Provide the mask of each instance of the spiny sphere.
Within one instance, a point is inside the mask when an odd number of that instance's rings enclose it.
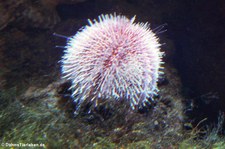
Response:
[[[85,26],[74,36],[70,38],[66,48],[65,53],[62,59],[62,73],[64,74],[64,78],[71,80],[74,100],[78,103],[79,106],[86,100],[97,103],[99,99],[104,99],[127,100],[133,109],[137,109],[141,105],[145,105],[150,99],[153,100],[153,95],[157,93],[157,81],[160,73],[162,54],[160,51],[160,44],[158,43],[158,39],[149,27],[149,23],[134,23],[135,17],[130,20],[124,16],[118,15],[100,15],[99,20],[89,21],[89,25]]]

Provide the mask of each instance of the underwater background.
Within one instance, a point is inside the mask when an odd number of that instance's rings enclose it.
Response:
[[[0,0],[0,138],[1,148],[27,148],[31,147],[40,148],[185,148],[225,148],[225,126],[223,122],[225,113],[225,1],[221,0],[114,0]],[[68,37],[74,36],[79,29],[88,24],[87,19],[95,19],[102,14],[114,14],[123,15],[131,19],[136,14],[136,22],[149,22],[152,30],[163,25],[161,32],[156,33],[160,40],[161,48],[165,53],[164,59],[164,74],[158,83],[159,95],[155,98],[157,102],[149,107],[136,111],[132,111],[125,101],[115,101],[103,102],[97,107],[92,108],[89,103],[81,109],[81,113],[77,117],[73,117],[76,106],[71,98],[70,83],[61,78],[61,67],[59,62],[63,55],[64,47],[67,43],[68,39],[52,35],[56,33]]]

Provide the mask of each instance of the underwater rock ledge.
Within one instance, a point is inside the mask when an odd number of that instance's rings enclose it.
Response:
[[[19,130],[22,132],[26,131],[32,131],[42,130],[37,134],[40,138],[43,134],[46,138],[42,138],[45,144],[50,147],[57,145],[64,147],[72,146],[73,147],[86,147],[106,141],[105,143],[113,144],[117,146],[127,146],[131,143],[143,141],[148,144],[150,143],[152,147],[167,147],[177,143],[177,141],[182,139],[183,117],[183,110],[182,97],[180,94],[180,89],[181,85],[176,73],[176,70],[166,64],[164,79],[159,84],[159,88],[160,90],[158,100],[155,106],[143,112],[136,112],[130,109],[126,101],[121,102],[111,101],[103,104],[97,108],[94,108],[90,111],[87,110],[85,106],[81,109],[81,113],[75,118],[73,117],[74,107],[69,91],[67,91],[69,85],[64,81],[60,80],[52,83],[44,88],[30,86],[24,94],[23,94],[16,100],[22,108],[21,115],[30,115],[25,118],[27,123],[22,122],[17,125],[25,125],[28,127],[23,127]],[[21,136],[19,135],[15,135],[10,139],[6,132],[4,137],[11,140],[19,140]],[[59,139],[58,143],[50,141]],[[13,111],[18,110],[17,108],[12,108]],[[34,116],[39,121],[33,120]],[[26,141],[32,141],[28,137]],[[30,130],[27,130],[27,128],[34,128]],[[37,129],[36,125],[40,126]],[[33,140],[35,143],[37,140]]]

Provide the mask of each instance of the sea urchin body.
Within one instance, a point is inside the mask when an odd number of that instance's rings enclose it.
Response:
[[[100,15],[99,20],[89,21],[89,25],[84,27],[74,36],[70,38],[66,48],[65,53],[62,59],[62,72],[65,78],[72,82],[72,87],[74,100],[80,105],[86,100],[91,102],[95,102],[99,99],[104,99],[127,100],[133,109],[148,102],[157,92],[157,82],[159,75],[161,66],[162,52],[160,52],[160,44],[158,43],[158,39],[149,27],[148,23],[134,23],[135,17],[130,20],[124,16],[116,15]]]

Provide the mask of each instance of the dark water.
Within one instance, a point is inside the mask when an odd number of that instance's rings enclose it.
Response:
[[[171,17],[167,19],[170,25],[168,33],[174,40],[176,46],[176,50],[174,58],[174,63],[178,69],[184,86],[183,89],[185,94],[189,97],[196,98],[195,100],[199,107],[194,114],[196,118],[209,117],[209,121],[213,121],[217,119],[216,116],[220,110],[224,112],[225,106],[225,63],[225,59],[223,58],[225,55],[224,45],[225,37],[224,6],[224,2],[220,1],[193,1],[191,2],[180,2],[179,8],[174,14],[174,19]],[[215,95],[204,98],[205,99],[198,98],[198,96],[208,94],[209,92]]]

